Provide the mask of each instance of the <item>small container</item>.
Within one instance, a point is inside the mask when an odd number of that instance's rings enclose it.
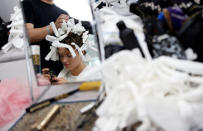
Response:
[[[129,28],[128,29],[123,21],[119,21],[117,24],[117,26],[120,32],[119,34],[120,38],[122,41],[125,49],[131,50],[135,48],[139,48],[142,54],[142,56],[144,56],[141,48],[138,41],[136,36],[135,35],[133,30]]]
[[[32,57],[33,61],[34,69],[36,73],[41,73],[41,65],[40,50],[40,46],[38,45],[31,45]]]

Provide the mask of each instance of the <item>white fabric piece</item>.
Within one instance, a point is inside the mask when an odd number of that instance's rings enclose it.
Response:
[[[19,27],[22,26],[24,22],[22,21],[24,20],[20,20],[21,21],[12,22],[9,26],[8,24],[7,28],[15,27]]]
[[[45,39],[50,42],[52,42],[56,40],[57,38],[53,36],[49,35],[46,35]]]
[[[69,19],[67,23],[67,26],[71,28],[75,25],[74,19]]]
[[[76,56],[76,55],[73,48],[69,45],[61,43],[60,43],[56,41],[57,42],[52,43],[52,46],[59,48],[65,48],[69,49],[70,52],[73,58],[77,57]]]
[[[66,33],[60,28],[59,27],[58,31],[60,35],[62,35]]]
[[[60,37],[60,35],[56,27],[54,22],[51,22],[50,24],[56,37]]]
[[[188,60],[193,60],[197,59],[197,54],[195,53],[194,52],[191,48],[187,48],[189,49],[185,50],[185,53]]]
[[[14,8],[14,12],[11,16],[10,20],[12,21],[10,25],[7,26],[7,28],[11,28],[10,31],[9,37],[8,39],[8,43],[6,44],[1,48],[4,53],[6,53],[13,47],[19,49],[20,49],[20,51],[24,49],[24,43],[23,39],[24,35],[23,30],[23,18],[21,9],[16,6]]]
[[[94,79],[88,78],[87,77],[84,79],[83,75],[85,75],[87,71],[91,70],[93,68],[90,66],[86,66],[81,73],[77,76],[73,76],[71,73],[71,72],[64,68],[59,74],[59,75],[56,77],[61,78],[61,77],[67,80],[68,81],[74,82],[75,81],[83,81],[86,80],[84,81],[89,80],[95,80],[95,76]]]
[[[85,61],[85,58],[82,52],[82,51],[78,45],[73,42],[73,43],[70,44],[74,46],[75,46],[75,47],[79,53],[79,54],[83,61]]]
[[[63,22],[61,26],[62,31],[65,31],[63,32],[68,31],[67,22],[66,24],[65,20],[63,20]],[[70,32],[68,32],[68,33],[69,33]]]
[[[61,41],[67,37],[69,35],[67,33],[63,35],[58,38],[57,37],[57,41]]]
[[[6,53],[7,53],[10,48],[11,48],[13,43],[12,42],[13,41],[8,42],[7,44],[2,47],[3,52]]]
[[[179,114],[179,109],[177,105],[176,104],[174,99],[163,99],[153,98],[149,98],[145,101],[146,103],[146,109],[148,109],[150,118],[152,119],[152,121],[156,123],[156,126],[160,127],[166,131],[189,131],[189,126],[187,123],[186,124],[182,118],[180,112]]]
[[[88,38],[88,33],[90,32],[86,31],[87,32],[83,33],[82,39],[83,37],[83,43],[85,43]]]
[[[117,130],[121,130],[125,127],[133,123],[136,119],[137,113],[135,112],[136,108],[136,106],[134,103],[135,99],[136,99],[133,93],[132,93],[133,91],[131,87],[129,87],[133,85],[130,83],[126,83],[126,86],[122,85],[117,88],[119,89],[114,92],[110,92],[113,93],[108,97],[106,99],[99,109],[98,108],[97,113],[99,116],[103,116],[103,117],[99,122],[103,123],[103,125],[98,125],[103,127],[96,127],[98,128],[102,128],[102,130],[100,131],[112,131],[116,129]],[[111,118],[113,122],[115,127],[114,126],[112,130],[112,126],[109,121],[109,118]],[[111,108],[109,108],[109,105],[112,103],[116,105]],[[127,112],[123,113],[121,112],[126,110],[127,110],[128,110]],[[109,109],[104,111],[103,109],[105,109],[107,108]],[[114,115],[111,117],[112,113]],[[130,116],[135,116],[134,118]],[[102,121],[104,122],[101,122]],[[107,121],[109,122],[106,122]]]
[[[23,33],[23,31],[21,30],[12,29],[11,28],[10,33],[14,34],[18,34],[22,35]]]
[[[85,29],[82,25],[81,22],[79,22],[72,28],[72,32],[76,34],[81,35],[84,31],[85,33]]]
[[[110,5],[114,7],[121,8],[127,8],[128,6],[127,5],[127,1],[129,0],[101,0],[97,1],[94,5],[93,3],[93,7],[96,11],[96,8],[99,4],[103,2],[104,3],[106,3],[106,7],[109,7]]]
[[[15,40],[13,45],[15,48],[22,49],[24,48],[24,43],[23,36],[19,36],[16,40],[16,42]]]
[[[159,58],[161,62],[163,62],[169,66],[173,68],[181,70],[188,73],[197,74],[203,75],[203,64],[199,62],[195,62],[186,60],[181,60],[175,59],[168,57],[163,57],[165,56]]]
[[[128,0],[127,4],[129,5],[133,3],[137,3],[139,1],[137,0]]]
[[[202,129],[203,115],[202,111],[203,107],[203,76],[202,71],[203,67],[203,63],[193,62],[166,57],[162,57],[149,61],[143,58],[138,50],[136,49],[132,51],[122,51],[114,55],[102,63],[102,65],[97,69],[103,72],[103,81],[105,82],[106,98],[102,105],[98,108],[97,113],[99,117],[95,124],[94,131],[103,131],[107,130],[112,131],[122,130],[122,128],[135,123],[138,121],[142,121],[142,125],[136,130],[141,131],[161,129],[168,131],[186,131]],[[190,74],[197,74],[194,76],[188,75]],[[132,99],[128,97],[133,96]]]
[[[60,58],[59,57],[57,53],[57,48],[53,46],[50,46],[50,48],[51,50],[45,58],[45,60],[47,60],[48,61],[51,57],[51,60],[56,61]]]

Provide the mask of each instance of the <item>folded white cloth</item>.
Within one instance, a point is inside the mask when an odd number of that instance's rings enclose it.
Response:
[[[21,9],[16,6],[15,8],[14,6],[14,12],[11,16],[10,20],[12,21],[10,25],[6,26],[9,28],[11,28],[10,31],[9,37],[8,39],[8,43],[6,44],[1,48],[4,53],[7,53],[12,47],[16,47],[15,48],[23,50],[24,48],[24,41],[23,37],[24,39],[23,26],[23,18]]]
[[[106,98],[102,104],[97,110],[97,114],[99,117],[95,124],[95,127],[93,131],[120,131],[125,127],[129,126],[141,120],[142,123],[137,130],[139,131],[156,130],[162,129],[166,131],[197,131],[203,128],[202,124],[203,120],[203,112],[202,114],[203,102],[203,64],[201,63],[184,60],[180,60],[168,57],[162,57],[149,61],[143,58],[138,50],[136,49],[132,51],[122,51],[114,55],[102,63],[100,68],[103,75],[102,79],[105,83]]]

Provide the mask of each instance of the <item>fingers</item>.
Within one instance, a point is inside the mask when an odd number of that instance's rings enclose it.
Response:
[[[48,74],[49,72],[49,68],[43,68],[42,71],[43,74]]]
[[[51,79],[54,81],[59,81],[60,78],[54,77]]]
[[[63,84],[67,82],[68,81],[61,77],[61,78],[54,77],[56,78],[51,79],[53,80],[52,84]]]
[[[51,84],[51,83],[48,79],[47,81],[47,77],[46,79],[43,75],[39,74],[37,74],[37,81],[40,86],[46,86]]]
[[[69,16],[64,14],[62,14],[57,18],[59,19],[68,20],[69,18]]]
[[[48,80],[52,79],[50,78],[52,77],[48,74],[43,74],[44,77]]]
[[[56,28],[60,28],[62,23],[63,23],[63,19],[64,20],[67,22],[69,18],[69,16],[64,14],[61,14],[57,19],[55,23],[56,27]]]
[[[42,72],[43,77],[44,77],[49,80],[51,79],[51,77],[49,73],[49,68],[44,68],[43,67]]]

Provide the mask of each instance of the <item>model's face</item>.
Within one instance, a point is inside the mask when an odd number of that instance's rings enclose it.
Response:
[[[60,58],[61,61],[64,66],[67,70],[72,70],[76,68],[80,63],[82,60],[77,50],[75,50],[76,56],[77,57],[73,58],[70,52],[67,48],[59,48],[58,50]]]

